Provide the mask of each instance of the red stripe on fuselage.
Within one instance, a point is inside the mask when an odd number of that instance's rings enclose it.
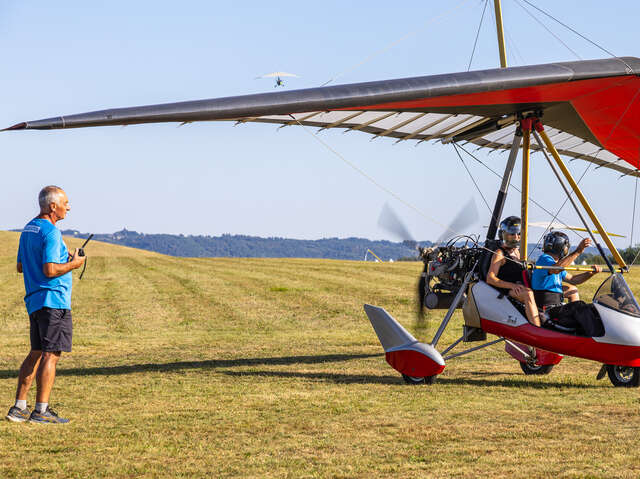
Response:
[[[489,333],[557,353],[596,361],[608,364],[640,367],[640,347],[597,342],[593,338],[569,335],[544,328],[539,328],[528,323],[517,327],[506,325],[481,318],[482,329]]]

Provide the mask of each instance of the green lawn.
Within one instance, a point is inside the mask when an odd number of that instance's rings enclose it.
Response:
[[[600,364],[566,357],[547,377],[527,377],[499,345],[452,361],[433,386],[410,387],[385,363],[381,348],[361,305],[366,302],[385,307],[419,339],[430,339],[443,312],[430,313],[423,324],[415,320],[414,291],[421,263],[384,264],[343,261],[288,259],[182,259],[92,242],[86,277],[74,285],[74,353],[63,356],[50,404],[72,422],[64,427],[0,422],[0,478],[49,477],[189,477],[444,477],[639,477],[640,467],[636,426],[640,420],[639,390],[613,388],[608,380],[595,381]],[[24,310],[22,277],[15,272],[16,233],[1,232],[0,237],[0,283],[3,289],[1,325],[0,390],[7,411],[13,400],[17,370],[28,349],[28,319]],[[459,312],[440,342],[444,347],[462,332]],[[583,297],[590,298],[600,281],[595,279],[582,287]],[[632,289],[640,287],[640,274],[631,274]]]

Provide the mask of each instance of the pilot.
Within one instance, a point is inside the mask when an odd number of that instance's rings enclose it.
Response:
[[[522,285],[524,268],[521,264],[519,250],[521,226],[521,218],[514,216],[509,216],[500,223],[499,235],[500,245],[493,254],[486,281],[489,285],[494,286],[518,301],[524,304],[527,320],[532,324],[540,328],[541,324],[532,289]]]
[[[594,270],[575,275],[572,275],[565,270],[535,269],[532,275],[532,287],[537,305],[545,309],[562,304],[565,298],[572,302],[580,300],[576,285],[583,283],[602,270],[601,266],[594,266]],[[535,265],[544,266],[567,266],[573,263],[576,259],[591,243],[591,239],[585,237],[573,252],[568,254],[570,246],[569,238],[565,233],[558,231],[552,231],[543,238],[543,254],[538,259]]]

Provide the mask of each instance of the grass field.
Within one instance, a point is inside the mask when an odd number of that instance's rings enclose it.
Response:
[[[74,284],[74,353],[63,356],[50,404],[72,422],[64,427],[0,422],[0,478],[135,477],[340,477],[527,477],[640,477],[637,425],[640,421],[639,390],[613,388],[608,380],[596,381],[599,364],[567,357],[546,377],[526,377],[500,344],[451,362],[433,386],[406,386],[399,375],[386,364],[381,348],[361,305],[366,302],[384,307],[422,341],[435,332],[440,314],[431,313],[425,324],[417,323],[413,312],[414,286],[422,265],[415,263],[382,264],[342,261],[283,259],[184,259],[92,242],[86,277]],[[2,287],[0,394],[6,411],[13,402],[17,370],[28,349],[28,321],[22,299],[22,277],[14,272],[18,234],[0,231],[0,283]],[[448,344],[460,334],[461,319],[458,314],[440,343]],[[600,281],[594,279],[581,288],[589,299]],[[638,291],[640,276],[632,273],[632,288]],[[80,242],[68,239],[70,249]]]

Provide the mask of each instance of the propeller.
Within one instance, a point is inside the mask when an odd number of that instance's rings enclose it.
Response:
[[[378,226],[400,239],[409,247],[414,248],[417,246],[417,242],[414,238],[405,224],[394,211],[388,203],[385,203],[380,214],[378,221]]]
[[[475,223],[479,218],[477,207],[474,199],[472,196],[469,201],[461,209],[447,228],[441,235],[436,242],[438,244],[442,243],[447,238],[462,233],[467,228]]]
[[[405,244],[413,249],[420,251],[421,257],[424,250],[419,247],[417,242],[404,222],[395,212],[388,203],[384,203],[378,221],[378,226],[399,239]],[[479,215],[475,201],[472,196],[468,201],[456,215],[452,221],[438,239],[436,244],[441,244],[448,238],[462,233],[470,226],[478,221]],[[426,285],[426,271],[427,265],[425,262],[425,270],[420,276],[417,287],[418,307],[418,322],[415,327],[418,329],[423,329],[427,326],[425,323],[425,316],[424,293]]]

